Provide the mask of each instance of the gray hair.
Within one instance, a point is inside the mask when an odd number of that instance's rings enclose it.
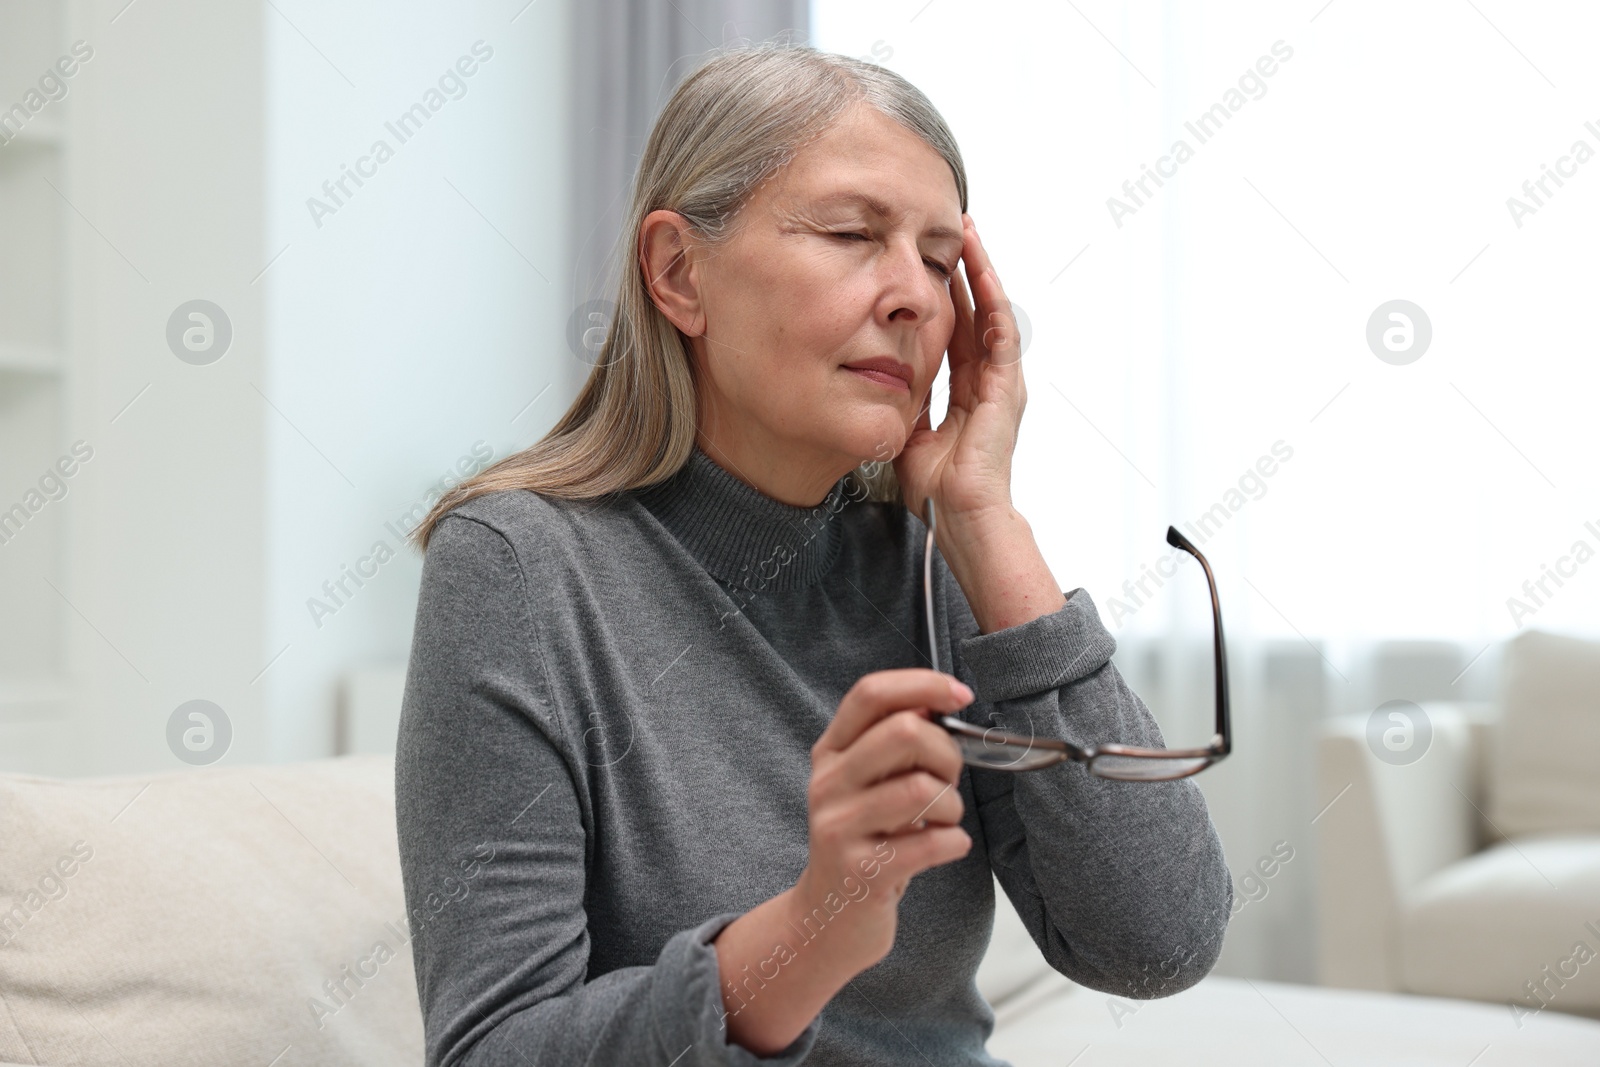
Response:
[[[920,137],[950,165],[963,213],[968,203],[965,167],[951,130],[925,95],[897,73],[865,61],[776,40],[721,49],[678,86],[655,121],[635,175],[629,212],[613,256],[617,295],[615,315],[590,374],[567,412],[539,441],[449,489],[412,532],[409,539],[424,552],[433,528],[447,511],[477,496],[505,489],[527,489],[562,499],[590,499],[657,483],[679,470],[691,455],[698,425],[692,349],[651,299],[637,245],[643,218],[661,208],[681,214],[709,246],[728,240],[751,193],[858,103],[870,106]],[[873,461],[853,470],[870,500],[900,502],[901,490],[891,464]]]

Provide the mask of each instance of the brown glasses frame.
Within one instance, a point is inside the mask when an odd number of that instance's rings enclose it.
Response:
[[[1085,763],[1087,771],[1101,778],[1128,781],[1165,781],[1191,776],[1218,762],[1232,752],[1225,650],[1216,583],[1207,559],[1174,526],[1168,526],[1166,542],[1191,554],[1200,562],[1208,581],[1213,615],[1215,679],[1215,732],[1211,743],[1202,748],[1158,749],[1112,743],[1083,746],[1061,739],[1027,737],[999,729],[976,726],[948,713],[936,720],[955,737],[967,765],[994,770],[1016,772],[1040,769],[1070,760]],[[931,497],[927,498],[926,535],[923,565],[924,612],[927,623],[930,661],[934,670],[940,670],[933,608],[932,566],[936,529],[935,506]]]

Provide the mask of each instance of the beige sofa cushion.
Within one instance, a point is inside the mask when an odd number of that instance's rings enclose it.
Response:
[[[1029,1009],[1008,1019],[988,1042],[988,1052],[1018,1067],[1301,1067],[1594,1067],[1600,1047],[1600,1023],[1550,1011],[1518,1030],[1511,1022],[1505,1005],[1327,988],[1258,979],[1228,978],[1213,973],[1191,988],[1173,996],[1145,1001],[1074,994],[1058,999],[1028,993]],[[1053,991],[1049,979],[1037,993]]]
[[[423,1037],[401,887],[394,817],[392,756],[356,756],[269,767],[208,768],[153,776],[67,780],[0,774],[0,1058],[45,1065],[159,1063],[171,1067],[286,1067],[290,1064],[416,1065],[423,1061]]]
[[[1489,818],[1506,837],[1553,832],[1600,831],[1600,642],[1532,630],[1522,632],[1507,644],[1502,662],[1500,742],[1487,753]]]
[[[1470,998],[1521,1006],[1514,1016],[1526,1025],[1528,1016],[1544,1010],[1600,1015],[1600,855],[1600,834],[1527,837],[1494,846],[1445,868],[1421,882],[1402,916],[1399,964],[1403,989],[1416,993]],[[1539,985],[1537,995],[1524,983]]]

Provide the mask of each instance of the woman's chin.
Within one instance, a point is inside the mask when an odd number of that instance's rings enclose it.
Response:
[[[840,451],[860,458],[862,462],[890,462],[899,454],[908,436],[902,416],[896,411],[886,411],[863,411],[846,425],[840,427],[835,437]]]

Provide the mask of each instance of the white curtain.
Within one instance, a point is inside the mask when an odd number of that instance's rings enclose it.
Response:
[[[573,307],[579,307],[589,300],[611,300],[608,272],[637,164],[655,117],[678,83],[694,71],[708,51],[739,40],[760,41],[787,33],[790,39],[803,43],[809,28],[808,0],[582,0],[574,5],[573,194],[570,234],[574,244]]]
[[[1193,539],[1217,572],[1232,682],[1236,754],[1201,777],[1238,881],[1282,840],[1295,855],[1234,918],[1219,973],[1311,980],[1315,817],[1314,738],[1325,714],[1369,714],[1385,700],[1492,700],[1500,644],[1528,626],[1594,636],[1600,621],[1600,504],[1591,438],[1599,373],[1593,355],[1600,118],[1586,46],[1600,30],[1600,10],[1574,4],[1369,6],[1344,3],[951,3],[946,0],[814,0],[813,38],[818,47],[877,60],[922,87],[951,122],[969,165],[973,216],[1013,300],[1024,312],[1029,395],[1013,490],[1063,588],[1086,587],[1120,644],[1116,661],[1177,745],[1204,743],[1212,716],[1209,601],[1200,567],[1164,542],[1169,523]]]

